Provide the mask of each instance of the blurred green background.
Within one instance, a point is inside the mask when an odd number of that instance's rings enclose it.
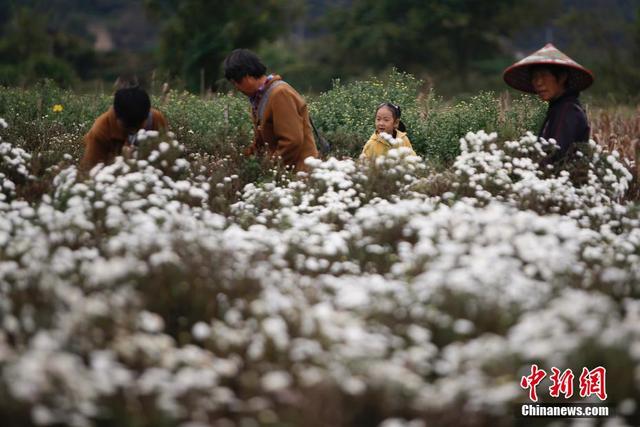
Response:
[[[344,82],[386,74],[392,67],[411,73],[424,83],[423,92],[435,87],[440,95],[453,99],[483,90],[505,90],[501,71],[514,61],[550,42],[596,73],[596,84],[587,93],[592,97],[617,103],[636,103],[640,90],[640,2],[636,0],[314,0],[211,1],[194,0],[0,0],[0,86],[30,86],[45,78],[53,79],[58,85],[86,92],[110,92],[117,75],[136,73],[151,91],[157,94],[165,81],[174,89],[186,89],[193,93],[230,90],[221,73],[221,62],[233,48],[244,47],[257,51],[271,70],[282,75],[304,93],[319,93],[330,88],[335,78]]]

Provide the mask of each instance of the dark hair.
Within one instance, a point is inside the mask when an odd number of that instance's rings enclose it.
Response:
[[[224,74],[226,79],[238,82],[246,76],[258,78],[266,74],[266,67],[257,55],[251,51],[246,49],[235,49],[225,59],[223,64],[224,68]]]
[[[148,116],[150,109],[150,99],[147,93],[138,86],[134,86],[117,90],[114,96],[114,101],[113,105],[117,119],[120,119],[127,128],[133,128],[139,126]]]
[[[538,64],[532,65],[529,69],[530,81],[532,77],[535,70],[547,70],[555,77],[557,81],[560,81],[560,77],[565,74],[567,78],[564,84],[564,87],[567,88],[569,87],[569,80],[570,76],[569,69],[565,66],[553,64]]]
[[[381,104],[376,108],[376,114],[382,107],[386,107],[390,109],[392,113],[394,120],[400,119],[401,115],[401,110],[400,106],[389,102],[385,102]],[[398,125],[398,129],[402,132],[406,132],[406,127],[402,121],[400,120]]]

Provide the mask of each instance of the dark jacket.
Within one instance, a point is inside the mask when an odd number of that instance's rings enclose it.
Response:
[[[575,92],[566,92],[565,94],[550,102],[546,117],[538,136],[548,140],[553,138],[560,147],[559,151],[548,157],[543,160],[543,164],[553,163],[563,158],[567,153],[575,142],[585,142],[589,140],[590,134],[590,128],[585,111],[579,101],[579,94]]]

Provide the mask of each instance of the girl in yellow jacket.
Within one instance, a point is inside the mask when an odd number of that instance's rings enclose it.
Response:
[[[389,102],[385,102],[377,107],[375,119],[375,131],[365,145],[362,152],[361,158],[371,159],[380,156],[386,155],[390,149],[402,147],[407,147],[411,150],[411,154],[416,155],[406,134],[406,128],[400,119],[401,113],[400,107]]]

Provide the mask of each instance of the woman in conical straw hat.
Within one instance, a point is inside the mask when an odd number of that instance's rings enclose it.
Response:
[[[547,44],[541,49],[507,68],[504,72],[503,77],[506,83],[514,88],[525,92],[537,94],[541,99],[549,103],[547,114],[538,136],[547,140],[554,139],[559,146],[559,151],[543,160],[543,165],[554,163],[564,157],[575,142],[584,142],[589,140],[590,128],[585,111],[579,101],[579,94],[593,83],[594,79],[592,72],[580,65],[551,44]]]

